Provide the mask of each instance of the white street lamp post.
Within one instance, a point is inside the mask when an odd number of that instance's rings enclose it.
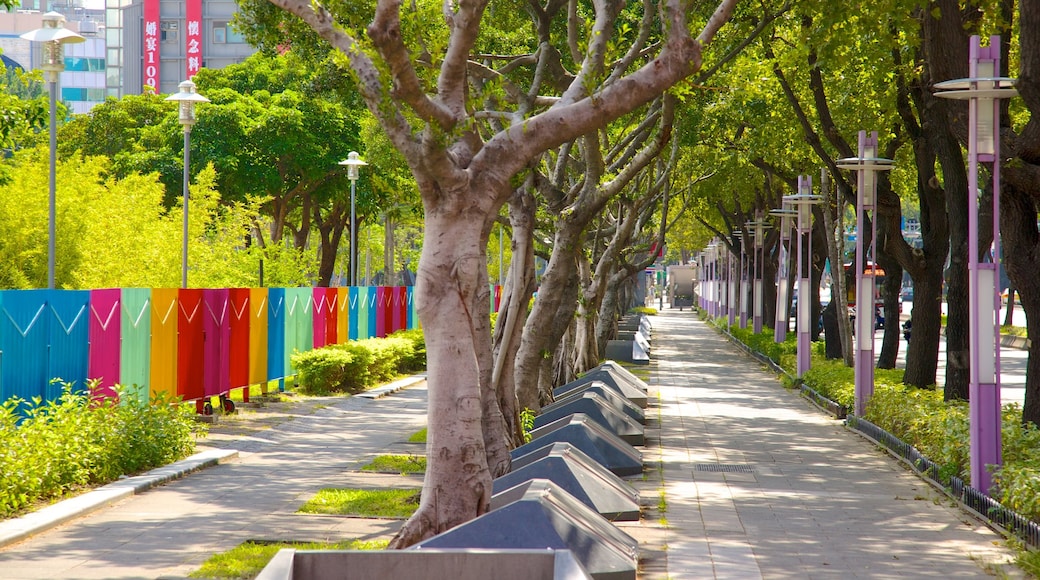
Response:
[[[811,341],[810,318],[812,302],[811,289],[812,247],[811,240],[812,218],[812,206],[821,202],[821,196],[812,195],[812,182],[810,176],[798,176],[798,193],[794,195],[784,196],[782,201],[794,207],[797,213],[796,225],[798,237],[797,251],[798,255],[798,283],[797,288],[798,296],[796,326],[797,330],[797,373],[800,378],[811,368]]]
[[[190,80],[185,80],[179,84],[179,92],[169,96],[164,100],[177,102],[179,106],[178,122],[183,126],[184,143],[183,162],[183,227],[182,250],[182,288],[188,288],[188,247],[189,235],[188,230],[189,218],[190,144],[190,134],[193,126],[196,122],[195,107],[197,103],[210,102],[207,98],[195,92],[196,84]]]
[[[776,317],[774,332],[774,342],[779,343],[785,342],[788,329],[789,311],[788,302],[789,252],[786,245],[790,239],[791,222],[799,213],[795,210],[790,208],[784,203],[782,208],[770,211],[770,215],[780,219],[779,232],[780,232],[778,266],[776,281],[777,287]]]
[[[762,333],[764,320],[764,285],[763,281],[764,273],[764,258],[763,254],[765,229],[768,225],[757,212],[756,219],[745,223],[753,237],[754,243],[753,247],[754,251],[751,267],[753,282],[753,306],[752,317],[754,334]]]
[[[357,280],[357,247],[356,224],[356,182],[359,176],[359,168],[368,164],[361,160],[357,152],[350,151],[347,159],[339,162],[340,165],[344,165],[348,167],[348,178],[351,183],[351,216],[350,229],[351,233],[350,254],[350,286],[356,286]]]
[[[894,160],[877,157],[877,132],[872,132],[869,137],[865,131],[859,131],[858,148],[859,157],[839,159],[836,164],[838,168],[857,170],[857,207],[856,278],[856,324],[854,358],[855,395],[854,414],[861,417],[865,414],[867,404],[873,395],[874,387],[875,285],[877,270],[876,244],[877,218],[876,205],[877,187],[876,172],[893,170]],[[869,230],[869,246],[863,242],[867,236],[867,211],[873,212]],[[867,268],[868,256],[873,262],[872,267]]]
[[[970,461],[971,485],[987,494],[993,482],[989,467],[1002,465],[1001,432],[999,312],[1000,299],[997,278],[1000,255],[999,212],[1000,180],[999,99],[1015,96],[1014,79],[1000,77],[1000,36],[991,36],[988,48],[980,47],[980,36],[972,36],[970,42],[969,69],[970,78],[942,82],[935,85],[937,97],[969,100],[968,181],[969,338],[970,363],[969,380]],[[978,242],[979,223],[976,208],[979,191],[979,162],[992,164],[992,223],[993,239],[986,261],[980,262]]]
[[[74,32],[64,28],[65,18],[58,12],[48,12],[42,16],[42,28],[23,34],[21,38],[34,42],[42,43],[43,53],[41,68],[45,73],[49,88],[49,166],[48,255],[48,289],[55,289],[56,207],[56,105],[58,98],[57,84],[61,73],[64,69],[64,44],[84,42],[85,38]]]

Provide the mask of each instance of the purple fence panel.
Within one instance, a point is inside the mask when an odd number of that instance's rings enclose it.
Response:
[[[203,392],[204,396],[213,396],[228,392],[230,388],[230,325],[229,288],[203,290],[204,315],[203,320],[204,346],[204,383]]]

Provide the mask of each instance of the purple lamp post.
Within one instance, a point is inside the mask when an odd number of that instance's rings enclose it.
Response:
[[[1000,254],[999,217],[999,99],[1015,96],[1014,80],[998,76],[1000,72],[1000,36],[991,36],[989,47],[981,48],[979,36],[970,39],[969,78],[937,83],[934,88],[938,97],[969,100],[968,169],[968,194],[969,212],[968,235],[970,368],[969,383],[970,451],[970,472],[972,485],[988,495],[993,479],[986,466],[998,466],[1002,464],[1000,399],[999,314],[1000,297],[997,286],[998,263]],[[979,162],[992,164],[993,209],[992,214],[993,241],[985,261],[980,262],[978,242],[978,213],[975,209],[979,191]]]
[[[855,337],[856,341],[854,362],[855,390],[854,415],[863,416],[874,389],[874,339],[875,331],[874,308],[876,257],[876,172],[892,170],[894,161],[877,157],[877,132],[872,132],[868,138],[866,131],[860,131],[858,138],[858,157],[837,160],[837,168],[857,170],[857,191],[856,292],[857,315]],[[871,223],[870,245],[865,247],[864,241],[866,228],[867,211],[874,213]],[[875,264],[868,269],[867,256],[875,259]]]
[[[780,237],[778,250],[779,252],[776,282],[777,286],[776,305],[776,319],[774,331],[774,341],[779,344],[785,341],[788,328],[788,289],[789,253],[786,245],[790,238],[791,220],[797,217],[798,211],[788,208],[785,203],[783,208],[770,211],[770,215],[780,219],[779,231]]]
[[[709,275],[707,268],[706,257],[706,250],[698,253],[695,258],[697,266],[697,299],[699,307],[706,311],[708,303],[706,293],[706,281]]]
[[[794,208],[797,213],[798,253],[798,279],[797,330],[798,334],[797,349],[797,373],[800,377],[811,368],[811,336],[810,331],[811,319],[811,248],[812,206],[819,203],[823,198],[812,194],[812,182],[810,176],[798,176],[798,194],[783,197],[783,201]]]
[[[734,251],[728,251],[726,257],[728,266],[727,271],[728,316],[728,327],[735,326],[739,305],[738,297],[739,293],[739,284],[737,268],[738,264],[738,258]],[[735,239],[739,236],[739,232],[733,232],[732,238]]]
[[[745,224],[748,228],[754,242],[753,246],[754,254],[750,265],[753,281],[753,307],[752,316],[754,333],[759,334],[763,329],[764,308],[763,299],[763,280],[764,274],[763,261],[764,233],[768,224],[762,218],[760,214],[756,213],[756,219]]]
[[[739,286],[738,290],[739,296],[739,326],[742,330],[747,328],[748,317],[748,269],[747,240],[742,232],[736,232],[735,237],[740,240],[740,247]]]
[[[708,247],[708,258],[711,264],[712,277],[710,282],[711,310],[711,314],[713,318],[720,316],[722,305],[720,293],[721,284],[719,262],[719,246],[718,241],[713,239],[712,243]]]

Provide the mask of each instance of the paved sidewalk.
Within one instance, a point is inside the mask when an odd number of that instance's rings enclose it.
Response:
[[[667,309],[653,319],[653,357],[651,375],[646,477],[632,479],[647,506],[657,506],[662,485],[667,506],[663,522],[656,517],[621,527],[642,541],[646,579],[752,578],[985,578],[987,566],[1003,564],[1010,557],[997,535],[964,513],[888,456],[779,385],[774,376],[688,312]],[[282,540],[369,539],[393,534],[401,521],[295,515],[296,508],[319,488],[338,485],[420,487],[422,478],[362,474],[355,470],[373,454],[392,452],[422,453],[423,446],[402,442],[425,423],[426,390],[423,384],[374,400],[358,397],[334,400],[328,407],[249,437],[218,443],[236,448],[238,457],[134,496],[0,550],[0,579],[67,579],[182,578],[208,557],[251,539]],[[1015,569],[1003,569],[1011,577],[1021,576]]]
[[[947,499],[886,454],[813,407],[794,392],[782,388],[772,373],[725,341],[692,313],[667,309],[653,318],[652,389],[660,393],[662,458],[668,508],[667,567],[670,578],[973,578],[991,575],[984,567],[1005,564],[1011,556],[1002,546],[1001,537],[953,505]],[[1018,570],[1006,565],[1001,572],[1011,577],[1022,577]]]
[[[401,521],[298,515],[293,512],[319,488],[356,483],[361,478],[374,485],[408,485],[421,488],[421,478],[362,474],[353,472],[372,455],[389,452],[423,453],[424,446],[400,442],[425,425],[426,383],[377,400],[358,397],[332,399],[329,407],[235,442],[239,459],[212,467],[138,495],[0,550],[0,579],[145,579],[185,577],[214,553],[226,551],[249,539],[319,541],[357,538],[366,540],[394,533]]]

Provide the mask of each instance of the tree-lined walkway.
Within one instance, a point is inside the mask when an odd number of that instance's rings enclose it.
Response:
[[[1007,562],[1010,553],[1001,546],[1001,537],[969,516],[883,452],[779,385],[775,377],[698,319],[695,313],[666,310],[653,318],[652,389],[660,392],[662,455],[670,531],[667,553],[669,575],[673,578],[909,578],[932,577],[965,578],[986,576],[985,566]],[[1010,568],[1011,578],[1020,573]]]

